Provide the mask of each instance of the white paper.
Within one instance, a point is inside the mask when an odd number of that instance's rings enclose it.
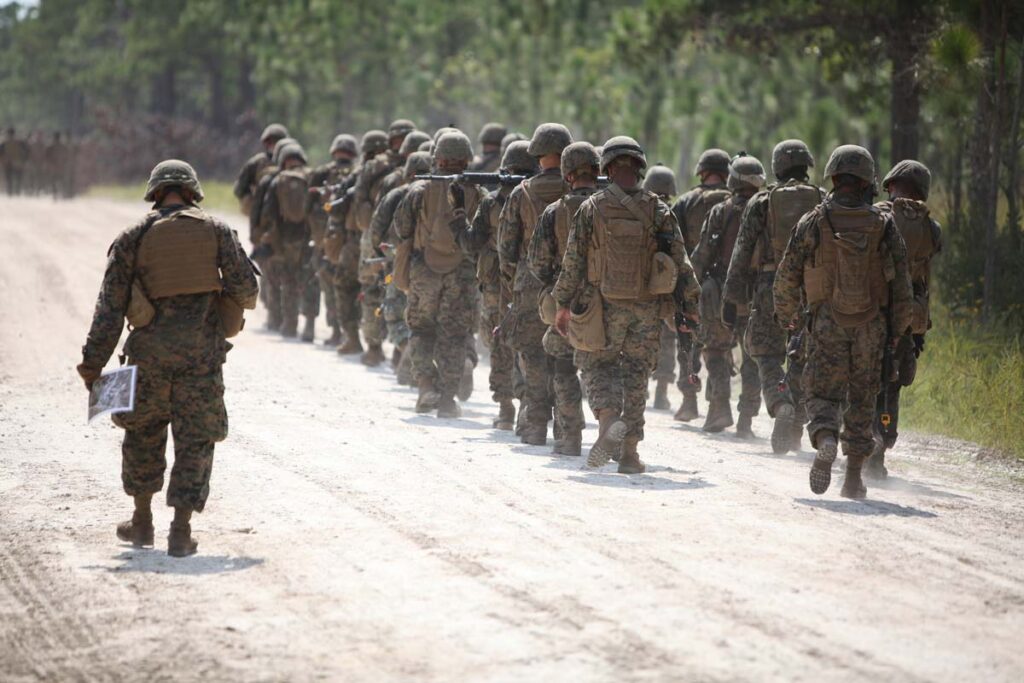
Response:
[[[92,423],[96,418],[110,414],[134,411],[137,380],[137,366],[129,365],[104,373],[94,382],[89,396],[88,409],[88,422]]]

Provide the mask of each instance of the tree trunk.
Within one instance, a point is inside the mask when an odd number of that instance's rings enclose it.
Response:
[[[891,166],[904,159],[917,159],[919,152],[919,130],[921,87],[919,76],[921,64],[927,44],[929,20],[926,14],[929,10],[926,5],[915,0],[899,0],[894,7],[894,17],[888,36],[888,54],[891,62],[890,103]]]
[[[209,80],[210,109],[208,113],[211,126],[216,130],[223,133],[228,131],[229,125],[225,96],[222,62],[220,54],[214,54],[206,61]]]
[[[1006,161],[1007,179],[1004,188],[1008,209],[1007,226],[1014,260],[1021,249],[1021,218],[1019,168],[1019,161],[1021,150],[1020,127],[1024,102],[1024,49],[1018,59],[1018,71],[1014,86],[1014,103],[1009,125],[1009,137],[1006,150]]]

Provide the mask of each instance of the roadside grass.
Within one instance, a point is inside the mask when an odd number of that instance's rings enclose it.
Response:
[[[977,323],[941,316],[927,336],[925,349],[920,358],[915,383],[904,391],[901,403],[901,422],[910,428],[961,438],[1024,459],[1024,348],[1021,337],[997,326],[983,327]]]
[[[231,182],[212,180],[202,180],[202,186],[204,197],[203,206],[208,207],[213,210],[225,212],[239,210],[238,200],[233,195]],[[146,206],[142,199],[145,193],[145,182],[136,185],[122,184],[96,185],[89,188],[85,194],[90,197],[99,197],[123,201],[136,202],[142,207]]]

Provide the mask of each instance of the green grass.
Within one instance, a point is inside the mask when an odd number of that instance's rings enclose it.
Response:
[[[202,187],[205,197],[202,205],[211,209],[223,212],[239,210],[239,204],[232,191],[232,184],[224,181],[202,181]],[[136,202],[142,207],[146,206],[142,199],[145,193],[146,183],[135,185],[112,184],[108,185],[96,185],[89,188],[85,196],[99,197],[124,201]]]
[[[909,428],[963,438],[1024,460],[1024,350],[1020,337],[996,328],[983,328],[975,322],[959,321],[942,315],[926,338],[926,347],[918,363],[918,371],[914,384],[905,390],[901,404],[901,422]]]

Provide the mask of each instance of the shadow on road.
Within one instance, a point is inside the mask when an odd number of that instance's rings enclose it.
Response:
[[[579,475],[574,475],[567,477],[571,481],[590,485],[643,490],[643,491],[668,491],[701,489],[716,486],[698,477],[693,477],[686,481],[681,481],[647,474],[635,475],[623,475],[615,473],[595,472],[589,472]]]
[[[84,569],[103,570],[114,573],[127,572],[140,572],[160,574],[193,575],[211,575],[245,570],[264,563],[263,558],[240,557],[222,555],[218,556],[196,555],[184,558],[173,558],[158,550],[141,550],[133,549],[121,553],[112,559],[122,562],[116,566],[90,565]]]
[[[811,507],[827,510],[832,512],[862,516],[890,516],[928,518],[935,518],[939,516],[935,513],[908,506],[902,506],[897,504],[874,500],[865,500],[861,501],[795,498],[794,502]]]

